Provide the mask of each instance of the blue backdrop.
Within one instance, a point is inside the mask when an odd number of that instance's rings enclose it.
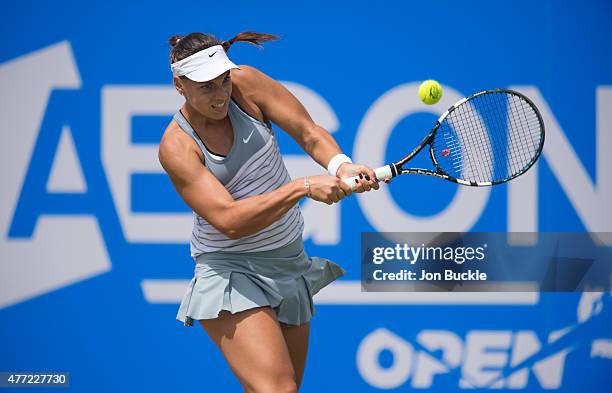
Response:
[[[612,381],[612,336],[609,294],[396,294],[376,296],[359,292],[359,239],[362,231],[579,231],[612,232],[612,178],[604,174],[612,165],[612,53],[610,47],[612,4],[605,1],[421,2],[337,3],[319,0],[302,3],[114,1],[96,2],[4,2],[0,31],[0,91],[2,188],[0,192],[0,371],[70,371],[72,390],[82,392],[137,391],[237,391],[241,390],[215,346],[199,327],[187,328],[174,320],[179,301],[194,270],[187,243],[191,222],[189,211],[176,195],[157,162],[156,146],[165,127],[181,101],[171,85],[167,38],[200,30],[227,40],[245,29],[282,35],[282,39],[260,50],[247,44],[235,44],[229,54],[236,63],[255,66],[285,84],[355,160],[373,166],[395,159],[419,141],[439,114],[459,98],[486,88],[507,87],[525,92],[541,109],[548,133],[544,154],[537,167],[511,185],[475,190],[428,178],[403,178],[375,193],[354,197],[330,207],[304,201],[307,251],[340,262],[349,275],[318,295],[303,392],[345,392],[406,391],[415,388],[446,392],[487,385],[497,375],[505,375],[495,387],[512,390],[607,391]],[[281,148],[292,176],[322,172],[286,134],[277,129]],[[442,102],[430,107],[419,102],[415,90],[424,79],[437,79],[446,88]],[[511,367],[531,359],[517,371]]]

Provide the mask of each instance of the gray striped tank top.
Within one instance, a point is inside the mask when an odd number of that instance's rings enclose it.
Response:
[[[272,191],[289,182],[290,178],[281,156],[277,141],[271,126],[255,119],[243,111],[233,100],[230,100],[228,115],[234,132],[234,142],[226,158],[218,156],[209,151],[180,111],[175,114],[174,118],[184,132],[192,136],[202,151],[207,169],[223,184],[234,199],[238,200]],[[213,252],[255,252],[276,249],[291,243],[302,236],[304,223],[299,206],[296,204],[275,222],[258,232],[240,239],[232,239],[223,234],[195,212],[193,229],[191,239],[191,255],[194,259],[201,254]]]

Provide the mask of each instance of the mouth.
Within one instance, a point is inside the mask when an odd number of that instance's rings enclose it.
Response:
[[[220,103],[212,105],[211,106],[212,108],[216,110],[222,109],[225,105],[227,102],[225,101]]]

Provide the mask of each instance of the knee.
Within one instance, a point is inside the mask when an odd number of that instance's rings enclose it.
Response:
[[[298,388],[296,382],[293,378],[283,378],[267,381],[261,381],[253,386],[249,386],[244,389],[250,393],[298,393]]]

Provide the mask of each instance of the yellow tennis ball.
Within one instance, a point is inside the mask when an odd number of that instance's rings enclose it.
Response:
[[[433,80],[425,80],[420,86],[418,91],[419,97],[425,104],[430,105],[435,104],[441,99],[443,90],[441,86],[437,81]]]

